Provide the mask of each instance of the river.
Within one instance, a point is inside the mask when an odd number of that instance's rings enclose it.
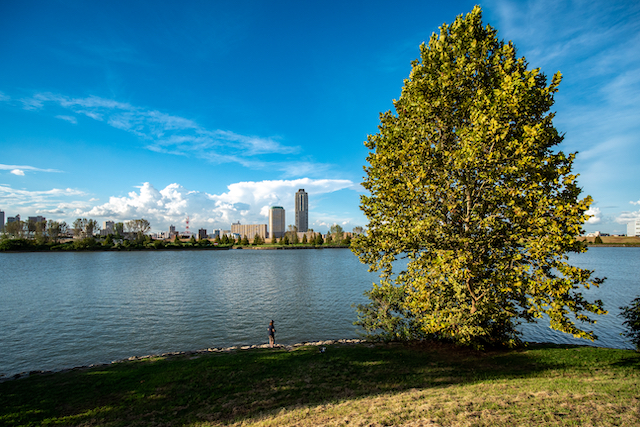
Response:
[[[306,341],[359,337],[353,323],[356,317],[352,304],[367,302],[363,294],[377,278],[347,249],[261,251],[247,250],[209,251],[0,253],[0,378],[31,370],[53,370],[119,360],[130,356],[236,345],[260,344],[267,342],[266,329],[269,320],[275,320],[277,342],[287,344]],[[594,329],[600,338],[594,345],[621,348],[631,348],[619,334],[622,330],[618,307],[627,304],[640,293],[640,248],[612,248],[602,247],[571,257],[572,264],[596,270],[596,275],[609,277],[602,287],[584,292],[591,299],[602,299],[611,314],[599,317]],[[524,326],[524,338],[531,341],[590,344],[550,330],[547,324]]]

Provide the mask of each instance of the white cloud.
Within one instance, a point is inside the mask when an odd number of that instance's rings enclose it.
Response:
[[[586,222],[586,224],[592,225],[599,224],[602,220],[600,208],[594,207],[592,207],[586,211],[586,214],[591,216],[590,217]]]
[[[64,196],[75,196],[86,195],[82,191],[69,188],[65,189],[57,189],[55,188],[50,190],[36,191],[22,190],[14,189],[6,185],[0,185],[0,193],[5,200],[13,197],[20,198],[31,199],[35,197]]]
[[[87,195],[79,190],[69,188],[63,189],[54,188],[50,190],[32,191],[15,189],[7,185],[0,185],[0,200],[2,200],[2,209],[6,212],[18,213],[26,215],[35,213],[40,214],[50,214],[63,215],[71,209],[88,208],[88,203],[79,201],[67,200]]]
[[[232,184],[227,187],[228,191],[218,195],[189,190],[176,183],[170,185],[159,191],[150,183],[144,183],[137,191],[133,191],[124,197],[111,197],[107,203],[86,210],[78,209],[72,214],[81,217],[101,218],[122,221],[138,218],[145,218],[151,222],[153,230],[165,230],[172,224],[180,229],[184,229],[186,216],[189,216],[192,229],[203,228],[211,229],[218,228],[229,229],[231,223],[239,221],[245,224],[267,222],[268,208],[274,205],[284,206],[287,216],[287,223],[293,223],[294,195],[298,189],[304,188],[311,197],[346,189],[359,189],[354,183],[348,180],[314,179],[305,178],[294,180],[277,180],[254,182],[241,182]]]
[[[63,171],[52,169],[44,169],[31,166],[23,165],[12,165],[0,164],[0,170],[8,170],[12,173],[18,175],[24,175],[24,171],[45,172],[51,172],[58,173]]]
[[[257,168],[273,167],[273,163],[268,163],[257,160],[258,156],[272,154],[286,155],[300,153],[300,147],[283,145],[275,138],[240,134],[227,130],[216,129],[211,130],[189,119],[160,112],[109,99],[92,96],[84,98],[74,98],[52,93],[40,93],[21,100],[24,110],[40,110],[47,109],[68,111],[104,122],[113,127],[133,134],[145,141],[145,148],[157,152],[168,154],[198,157],[216,163],[239,163],[246,167]],[[76,124],[77,120],[74,116],[58,113],[55,117]],[[291,168],[291,162],[278,162],[276,168],[284,172]],[[309,170],[308,164],[304,164],[304,169]],[[295,164],[300,163],[297,158]]]
[[[614,221],[620,224],[625,224],[635,220],[639,220],[640,218],[640,210],[636,211],[623,211]],[[640,205],[640,200],[636,201],[638,202],[630,201],[629,203],[633,205]]]
[[[632,221],[636,220],[640,220],[640,210],[632,212],[626,211],[621,213],[614,221],[620,224],[626,224]]]
[[[75,117],[66,115],[56,115],[55,117],[59,119],[67,121],[73,124],[77,124],[77,120]]]

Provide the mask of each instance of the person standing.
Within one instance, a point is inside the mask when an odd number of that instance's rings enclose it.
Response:
[[[268,327],[269,343],[269,344],[272,349],[275,344],[275,333],[276,331],[274,326],[274,322],[275,321],[271,320]]]

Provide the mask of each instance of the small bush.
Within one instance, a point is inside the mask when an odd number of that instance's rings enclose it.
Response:
[[[630,339],[631,343],[635,346],[636,350],[640,352],[640,297],[638,297],[633,300],[629,306],[619,307],[622,311],[620,315],[626,320],[622,323],[626,328],[626,332],[620,334]]]

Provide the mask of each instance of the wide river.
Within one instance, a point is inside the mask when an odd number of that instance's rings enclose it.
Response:
[[[236,345],[261,344],[267,342],[266,330],[269,320],[275,320],[277,342],[287,344],[308,341],[359,337],[354,323],[356,314],[352,304],[367,302],[363,294],[377,278],[347,249],[257,251],[253,250],[68,253],[0,253],[0,378],[31,370],[51,370],[114,361],[132,356]],[[640,248],[617,248],[597,247],[571,258],[572,264],[595,270],[598,277],[607,276],[608,280],[599,288],[583,292],[591,299],[602,299],[610,314],[598,317],[598,323],[593,328],[600,338],[593,345],[622,348],[631,348],[620,335],[622,328],[618,307],[627,304],[640,293]],[[550,330],[547,323],[523,326],[525,340],[543,342],[591,344]]]

